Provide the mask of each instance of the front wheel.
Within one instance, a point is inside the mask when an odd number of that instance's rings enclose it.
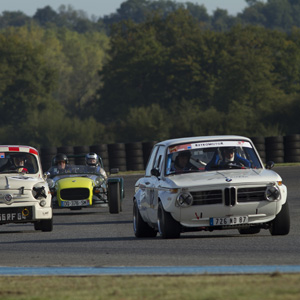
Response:
[[[47,219],[38,221],[34,223],[34,226],[35,230],[40,230],[44,232],[51,232],[53,229],[53,218],[49,219]]]
[[[146,237],[156,237],[157,233],[157,231],[148,225],[143,219],[139,211],[136,199],[135,198],[133,205],[133,225],[134,233],[137,238]]]
[[[240,234],[256,234],[260,232],[260,228],[255,227],[251,227],[249,228],[242,228],[238,229],[238,230]]]
[[[108,196],[109,212],[112,214],[116,214],[120,213],[121,209],[121,199],[119,182],[108,183]]]
[[[158,209],[158,219],[157,224],[158,222],[158,227],[161,237],[165,239],[172,238],[179,238],[180,236],[181,231],[181,227],[180,223],[174,220],[170,213],[165,211],[161,202],[159,202]]]
[[[286,235],[289,233],[290,229],[290,219],[288,203],[287,202],[282,206],[281,210],[275,218],[271,223],[271,226],[269,230],[272,236],[273,235]]]

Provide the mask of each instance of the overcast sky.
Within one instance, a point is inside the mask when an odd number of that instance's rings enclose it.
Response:
[[[126,1],[124,0],[0,0],[0,12],[7,11],[21,11],[29,16],[33,16],[38,8],[43,8],[48,5],[51,6],[52,9],[57,10],[60,5],[70,5],[76,10],[83,10],[90,16],[95,15],[93,16],[100,17],[114,13],[119,8],[121,3]],[[199,4],[203,4],[207,9],[208,13],[211,15],[216,8],[226,9],[230,15],[235,15],[243,10],[247,5],[246,0],[177,0],[177,2],[191,2]]]

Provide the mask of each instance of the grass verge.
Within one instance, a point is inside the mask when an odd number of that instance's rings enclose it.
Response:
[[[142,299],[146,300],[150,299],[157,300],[162,299],[166,300],[187,299],[191,300],[196,299],[205,299],[210,300],[219,299],[242,300],[247,299],[256,300],[283,300],[295,300],[300,298],[300,274],[290,274],[275,273],[266,275],[222,275],[218,276],[212,275],[166,276],[44,276],[40,277],[36,276],[18,276],[0,277],[0,300],[13,299],[65,300],[69,299],[76,300],[116,299],[129,300]]]

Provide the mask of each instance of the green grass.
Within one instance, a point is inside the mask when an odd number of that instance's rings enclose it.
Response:
[[[256,300],[295,300],[300,299],[300,274],[287,274],[276,273],[267,275],[222,275],[218,276],[212,275],[172,276],[62,276],[19,276],[0,277],[0,300],[13,299],[32,299],[41,300],[45,299],[62,300],[66,299],[79,300],[115,299],[128,300],[140,299],[147,300],[157,300],[161,299],[166,300],[186,299],[190,300],[197,299],[203,299],[210,300],[219,299],[242,300],[247,299]]]

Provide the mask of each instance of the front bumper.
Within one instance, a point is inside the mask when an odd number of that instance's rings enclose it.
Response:
[[[239,186],[237,187],[228,187],[217,189],[192,191],[190,192],[193,197],[193,202],[190,206],[182,207],[176,201],[176,196],[164,202],[166,210],[170,212],[174,219],[181,223],[185,227],[208,227],[213,228],[218,227],[223,229],[230,228],[239,228],[245,226],[261,226],[273,220],[280,211],[282,206],[286,202],[287,194],[286,186],[279,187],[280,195],[277,200],[270,201],[266,199],[265,194],[266,186],[253,186],[251,187]],[[248,220],[243,224],[235,224],[235,222],[228,222],[219,226],[215,226],[214,218],[218,218],[224,220],[228,217],[227,221],[231,219],[235,221],[237,217],[243,217]]]
[[[27,202],[29,203],[24,203],[16,205],[9,205],[11,206],[0,204],[0,224],[15,223],[22,223],[31,222],[48,219],[52,219],[52,207],[42,207],[37,203],[33,203]]]

